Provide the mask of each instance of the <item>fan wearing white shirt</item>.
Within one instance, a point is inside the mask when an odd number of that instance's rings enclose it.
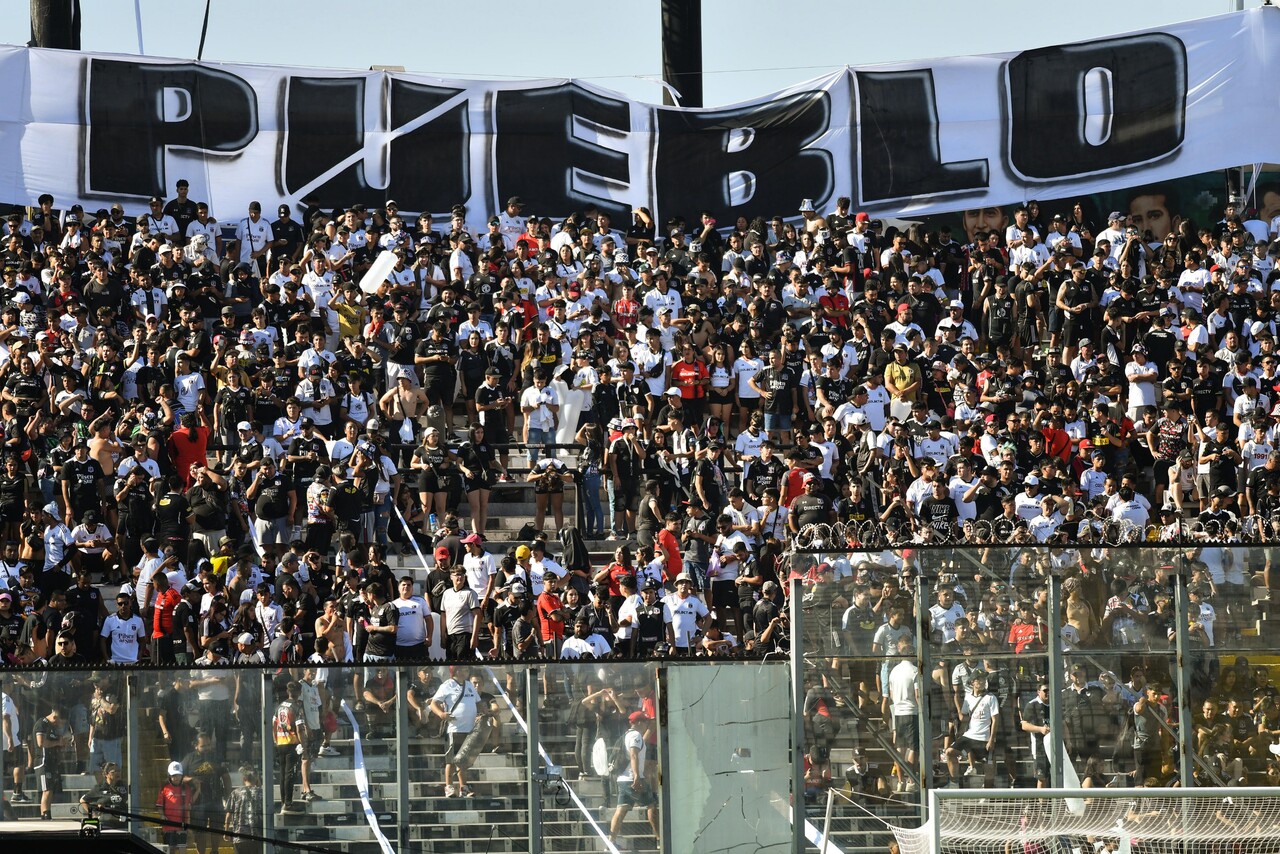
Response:
[[[589,656],[595,659],[602,659],[612,653],[612,648],[602,636],[592,631],[591,623],[585,612],[581,610],[573,628],[573,635],[565,640],[562,647],[560,658],[564,660],[574,660]]]
[[[235,234],[239,251],[239,262],[254,264],[259,276],[265,271],[266,256],[275,239],[271,225],[261,217],[261,207],[259,202],[255,201],[250,203],[247,216],[238,223]]]

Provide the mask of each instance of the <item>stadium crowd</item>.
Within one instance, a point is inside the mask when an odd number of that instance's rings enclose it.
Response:
[[[377,666],[401,661],[761,654],[788,650],[787,579],[798,575],[849,653],[888,661],[852,674],[852,700],[815,683],[805,711],[820,743],[838,706],[892,708],[899,738],[911,740],[906,656],[917,642],[939,643],[966,663],[944,678],[949,773],[984,756],[996,733],[1042,726],[1010,688],[1014,714],[991,714],[983,655],[1045,650],[1047,574],[1067,574],[1062,642],[1069,649],[1166,649],[1174,633],[1167,573],[1109,552],[1118,542],[1183,542],[1193,562],[1194,633],[1205,649],[1240,640],[1251,619],[1250,587],[1276,587],[1270,549],[1245,551],[1240,543],[1271,540],[1280,494],[1277,226],[1231,206],[1204,227],[1116,211],[1095,224],[1080,204],[1051,215],[1031,201],[1007,215],[967,211],[959,241],[948,227],[886,225],[840,200],[825,213],[806,198],[791,215],[719,223],[711,210],[659,222],[643,207],[623,223],[592,207],[560,219],[534,216],[514,197],[475,234],[461,205],[444,221],[402,215],[396,202],[333,210],[280,208],[270,221],[256,202],[220,222],[178,182],[173,199],[151,198],[147,214],[59,207],[51,196],[5,217],[0,255],[0,413],[5,451],[0,479],[0,651],[10,663],[366,662],[350,689],[371,714],[383,704]],[[490,551],[490,497],[532,483],[536,518],[505,552]],[[997,578],[933,572],[919,547],[944,542],[984,548]],[[935,586],[924,640],[911,591],[922,574]],[[426,552],[420,577],[395,578],[387,554]],[[1110,674],[1113,691],[1141,719],[1141,685]],[[564,494],[573,485],[582,527],[564,522]],[[1076,694],[1111,691],[1086,668]],[[594,566],[589,544],[604,539],[614,559]],[[1216,697],[1218,672],[1205,664],[1204,699]],[[1135,746],[1140,780],[1156,753]],[[1255,727],[1247,757],[1266,754]]]

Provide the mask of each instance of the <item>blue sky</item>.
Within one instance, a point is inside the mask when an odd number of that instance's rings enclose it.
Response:
[[[485,3],[352,2],[348,0],[214,0],[204,56],[205,60],[362,69],[374,65],[400,65],[411,71],[461,77],[576,77],[651,103],[660,101],[660,25],[657,0],[574,4],[496,0]],[[838,67],[978,53],[1002,52],[1093,38],[1220,14],[1230,10],[1230,0],[1165,0],[1159,3],[1120,3],[1113,0],[1079,0],[1067,7],[993,0],[984,3],[908,0],[807,4],[754,0],[703,0],[705,101],[711,107],[750,98],[822,75]],[[139,0],[146,54],[195,59],[205,0]],[[138,53],[135,0],[83,0],[83,49],[92,51]],[[23,44],[29,39],[29,0],[0,0],[0,43]]]

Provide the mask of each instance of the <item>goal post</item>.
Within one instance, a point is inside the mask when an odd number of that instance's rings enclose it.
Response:
[[[892,828],[902,854],[1153,854],[1175,854],[1212,850],[1242,852],[1270,850],[1280,838],[1280,789],[1260,787],[1215,788],[931,789],[927,821],[920,828]]]

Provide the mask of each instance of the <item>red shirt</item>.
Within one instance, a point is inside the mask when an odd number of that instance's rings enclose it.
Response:
[[[1037,626],[1033,623],[1016,623],[1010,627],[1009,642],[1014,648],[1016,654],[1020,654],[1038,641]]]
[[[657,542],[664,549],[667,556],[667,560],[664,570],[664,581],[671,581],[683,570],[683,564],[680,552],[680,546],[676,535],[664,527],[657,535]]]
[[[673,363],[671,370],[673,383],[680,391],[682,398],[686,400],[694,400],[703,398],[706,394],[706,388],[699,382],[709,378],[709,373],[704,361],[696,359],[691,363],[681,359]]]
[[[544,642],[553,640],[558,641],[564,639],[565,629],[565,623],[561,620],[550,619],[547,615],[564,607],[559,596],[546,590],[537,597],[537,609],[541,625],[541,637]]]
[[[847,311],[849,307],[849,299],[842,293],[838,292],[834,294],[829,293],[819,299],[819,305],[830,311]],[[842,328],[848,328],[848,319],[847,315],[826,316],[826,321]]]
[[[162,817],[169,823],[164,826],[169,829],[177,829],[178,823],[188,823],[190,816],[190,808],[193,795],[192,787],[184,782],[176,785],[170,782],[166,782],[157,794],[156,807],[161,811]]]
[[[609,566],[608,585],[608,591],[610,596],[615,597],[621,596],[620,582],[624,577],[633,576],[635,575],[634,571],[616,562]]]
[[[153,631],[152,638],[162,638],[171,634],[173,626],[173,616],[175,608],[181,600],[181,595],[171,587],[162,593],[158,592],[154,599]]]
[[[806,468],[793,468],[788,470],[784,477],[781,505],[789,509],[793,500],[804,493],[804,487],[803,478],[810,472]]]
[[[634,300],[619,299],[614,302],[612,312],[612,318],[615,328],[620,330],[638,322],[639,303]]]
[[[168,447],[175,471],[183,480],[184,490],[191,488],[190,469],[192,464],[198,462],[202,465],[206,464],[207,448],[210,432],[209,427],[197,426],[193,431],[182,426],[173,432],[168,443]]]

